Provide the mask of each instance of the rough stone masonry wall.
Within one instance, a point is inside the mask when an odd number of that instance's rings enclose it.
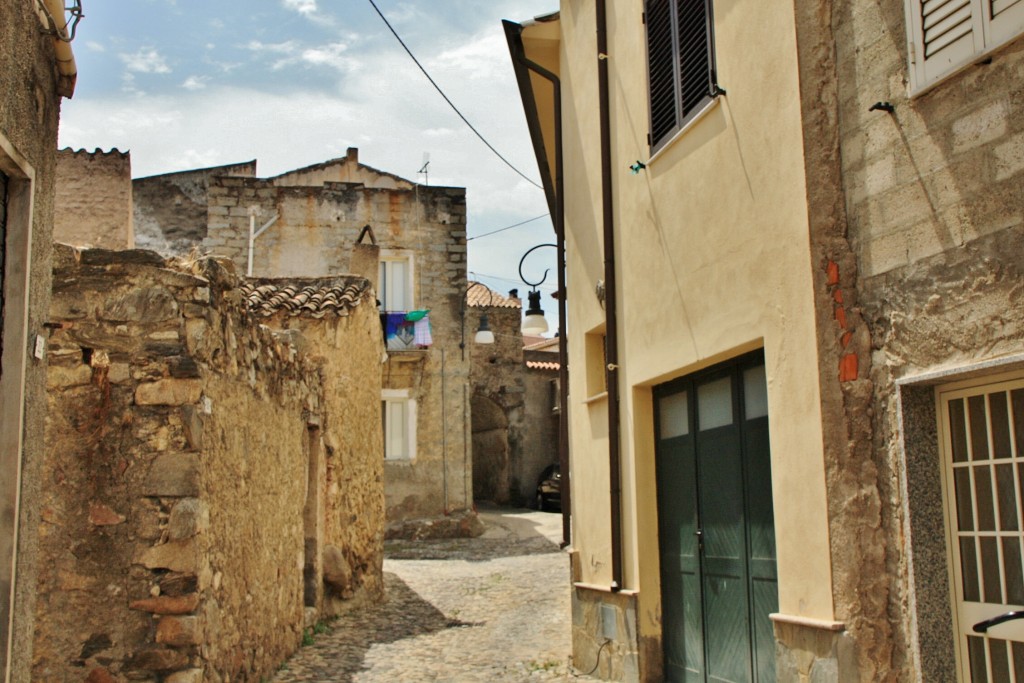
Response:
[[[53,240],[75,246],[88,246],[109,249],[129,249],[134,247],[133,208],[130,152],[119,152],[116,148],[108,152],[64,149],[59,151],[57,161],[56,204]]]
[[[379,248],[413,255],[415,307],[429,309],[434,343],[428,350],[392,352],[382,371],[384,389],[408,389],[417,403],[417,454],[414,460],[385,462],[385,490],[388,521],[396,521],[436,516],[472,507],[472,471],[469,446],[468,354],[464,360],[458,345],[461,338],[461,303],[466,287],[466,210],[464,189],[418,186],[411,190],[376,189],[332,182],[320,187],[275,187],[272,180],[237,178],[213,178],[209,190],[209,233],[202,246],[211,253],[229,257],[244,271],[248,256],[249,207],[258,207],[257,229],[276,215],[280,218],[255,242],[254,273],[257,277],[318,277],[349,272],[352,248],[364,225],[373,227]]]
[[[188,683],[262,680],[299,645],[307,618],[304,596],[304,514],[312,436],[326,416],[320,365],[247,316],[236,279],[215,261],[199,261],[189,273],[167,267],[154,252],[66,251],[56,264],[52,319],[61,325],[51,338],[46,473],[40,547],[46,561],[40,569],[33,679]],[[348,484],[379,489],[380,483],[351,480]]]
[[[382,572],[384,527],[383,462],[383,439],[380,404],[383,345],[378,314],[371,296],[343,318],[326,319],[275,316],[268,322],[277,329],[294,329],[302,335],[309,355],[322,360],[324,367],[331,370],[322,373],[324,416],[317,428],[324,447],[313,455],[325,483],[320,522],[312,521],[316,528],[307,530],[306,542],[316,541],[317,547],[312,556],[324,558],[319,573],[329,580],[326,591],[320,582],[313,586],[315,600],[324,614],[333,615],[350,608],[356,601],[379,599],[383,594]]]
[[[29,163],[36,174],[31,186],[32,212],[30,224],[15,227],[9,219],[7,244],[12,243],[11,235],[15,228],[32,239],[31,263],[28,270],[28,331],[43,334],[50,295],[50,259],[52,239],[55,166],[60,99],[57,87],[53,39],[40,31],[41,26],[33,3],[0,2],[0,80],[4,93],[0,100],[0,136],[9,147],[0,156],[13,152]],[[25,681],[30,679],[35,584],[34,577],[38,561],[36,531],[39,515],[39,491],[42,481],[45,387],[45,362],[30,357],[26,348],[27,364],[23,399],[25,406],[22,453],[4,452],[1,477],[6,483],[0,494],[0,550],[4,567],[12,567],[14,525],[18,526],[13,609],[0,612],[0,643],[6,643],[8,617],[13,611],[13,629],[9,680]],[[10,569],[0,572],[0,595],[11,595]],[[20,511],[15,508],[18,465],[21,469]],[[5,161],[2,170],[11,175]],[[13,396],[4,396],[4,400],[18,400]]]
[[[472,408],[473,498],[501,503],[513,502],[520,504],[524,502],[521,491],[524,476],[522,460],[525,431],[525,392],[521,324],[521,307],[467,307],[466,331],[468,351],[471,359],[470,379],[473,393]],[[472,342],[482,314],[486,314],[495,337],[494,345],[477,345]]]
[[[525,401],[523,446],[518,475],[519,493],[523,500],[532,501],[535,496],[537,480],[545,467],[559,461],[558,443],[559,439],[559,414],[552,410],[558,399],[555,393],[553,382],[559,378],[558,370],[527,368],[524,373]],[[545,352],[527,352],[526,360],[557,361],[558,354]]]
[[[1023,351],[1024,317],[1020,303],[1024,290],[1024,90],[1024,44],[1020,39],[915,98],[909,98],[904,4],[836,2],[797,2],[808,185],[818,306],[832,538],[835,611],[853,641],[855,662],[844,674],[863,681],[942,680],[954,677],[948,604],[921,602],[926,590],[937,596],[949,594],[943,572],[938,572],[941,585],[918,587],[917,604],[912,601],[909,560],[915,548],[908,546],[900,481],[905,466],[903,449],[935,449],[934,444],[901,444],[895,381],[929,370],[958,367]],[[868,109],[879,100],[894,104],[894,113]],[[915,545],[943,544],[918,535]],[[922,624],[938,620],[938,630],[930,631]]]
[[[244,163],[159,175],[132,180],[134,223],[137,247],[153,250],[165,255],[184,255],[200,244],[207,234],[207,190],[213,176],[254,177],[256,172],[256,160]]]

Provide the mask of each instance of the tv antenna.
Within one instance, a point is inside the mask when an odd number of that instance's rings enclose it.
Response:
[[[430,152],[423,152],[422,165],[417,174],[420,174],[424,176],[424,185],[429,185],[429,176]]]

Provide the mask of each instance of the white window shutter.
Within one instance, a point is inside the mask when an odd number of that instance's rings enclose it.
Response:
[[[385,431],[386,454],[389,459],[402,459],[408,457],[408,424],[406,410],[407,403],[403,401],[387,401],[385,404],[386,408],[385,417]]]
[[[986,30],[986,46],[994,47],[1024,33],[1024,0],[984,0],[986,7],[985,17],[987,21]]]
[[[379,293],[384,311],[405,312],[410,310],[411,303],[409,293],[410,288],[409,275],[409,262],[406,258],[402,260],[382,260],[380,264]]]
[[[984,49],[983,9],[982,2],[993,2],[993,0],[910,0],[910,15],[912,47],[912,66],[915,90],[922,88],[968,63],[974,55]]]

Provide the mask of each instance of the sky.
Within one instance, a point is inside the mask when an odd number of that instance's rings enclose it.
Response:
[[[138,177],[258,159],[257,175],[264,177],[345,155],[347,147],[358,147],[360,163],[419,182],[467,188],[469,276],[504,294],[516,286],[525,300],[526,286],[519,280],[519,260],[533,245],[555,241],[543,191],[515,173],[480,141],[441,97],[396,40],[367,0],[83,0],[83,16],[73,46],[79,73],[74,97],[62,104],[60,147],[130,151],[133,176]],[[500,20],[524,21],[557,9],[559,0],[373,0],[416,57],[474,127],[525,176],[540,181]],[[555,249],[535,250],[523,265],[523,275],[535,282],[551,269],[541,290],[555,290]],[[553,323],[555,302],[545,295],[544,308]],[[543,216],[524,225],[484,237],[490,232]],[[429,153],[429,176],[418,173]]]

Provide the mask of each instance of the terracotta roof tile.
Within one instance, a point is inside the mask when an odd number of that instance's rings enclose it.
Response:
[[[466,295],[467,299],[467,305],[470,307],[491,307],[514,308],[521,308],[521,301],[516,298],[506,297],[492,290],[482,283],[473,281],[469,281]]]
[[[244,282],[241,289],[250,311],[260,317],[268,317],[283,311],[286,315],[319,318],[329,315],[344,316],[366,299],[370,288],[369,281],[363,277],[351,277],[290,280],[257,280]]]
[[[557,362],[533,361],[526,361],[526,367],[530,369],[553,370],[559,370],[561,365]]]

